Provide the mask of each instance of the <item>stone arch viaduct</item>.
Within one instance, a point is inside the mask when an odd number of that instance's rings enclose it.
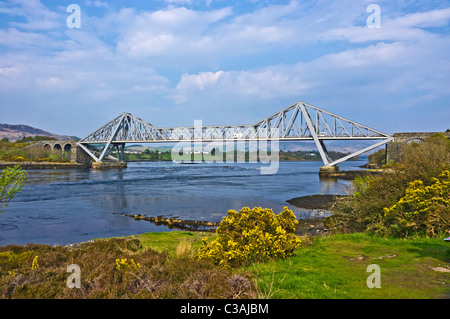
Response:
[[[443,134],[450,139],[450,132],[412,132],[410,133],[395,133],[393,136],[395,141],[386,144],[386,162],[389,163],[390,161],[397,162],[401,160],[402,151],[402,147],[407,144],[413,142],[420,142],[425,140],[433,135],[438,133]]]
[[[40,141],[34,144],[33,143],[33,147],[39,147],[52,152],[59,155],[58,153],[67,157],[70,162],[76,163],[89,164],[91,160],[88,154],[78,146],[78,140],[47,140],[45,141]]]

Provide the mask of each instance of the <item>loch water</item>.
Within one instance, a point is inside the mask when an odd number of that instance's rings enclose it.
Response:
[[[140,162],[128,163],[128,168],[103,170],[81,169],[27,170],[26,185],[10,203],[6,210],[0,216],[0,245],[36,243],[40,244],[63,245],[99,238],[133,235],[148,232],[171,231],[167,226],[156,225],[148,221],[137,220],[123,215],[127,214],[140,214],[148,216],[174,217],[191,220],[220,221],[230,209],[238,210],[243,207],[255,207],[271,208],[277,214],[286,206],[293,210],[297,218],[319,217],[329,215],[326,211],[301,209],[287,203],[290,198],[316,194],[346,194],[350,182],[343,180],[321,180],[318,173],[322,162],[304,162],[290,161],[280,162],[276,174],[261,174],[261,163],[216,163],[182,164],[171,162]],[[361,161],[348,161],[339,165],[342,170],[356,170],[365,163]]]

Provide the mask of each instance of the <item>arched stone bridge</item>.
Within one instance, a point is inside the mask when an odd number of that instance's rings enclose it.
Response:
[[[393,134],[394,140],[393,142],[386,144],[386,162],[389,163],[390,161],[399,162],[401,159],[402,147],[407,144],[413,142],[420,142],[425,140],[433,135],[438,133],[443,134],[450,139],[450,132],[411,132],[409,133],[397,133]]]
[[[40,147],[44,149],[52,152],[59,155],[64,155],[68,158],[70,162],[78,163],[89,164],[91,160],[88,154],[78,146],[78,140],[47,140],[45,141],[40,141],[36,143],[32,144],[32,147]]]

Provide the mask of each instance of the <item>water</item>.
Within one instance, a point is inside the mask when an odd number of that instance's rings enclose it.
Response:
[[[279,213],[286,206],[293,210],[298,218],[314,217],[325,213],[321,211],[307,211],[288,204],[286,200],[296,197],[315,194],[345,194],[348,184],[347,180],[327,181],[319,180],[318,172],[322,162],[280,162],[278,172],[272,175],[260,175],[259,163],[220,163],[186,165],[169,162],[128,163],[127,169],[97,170],[64,169],[58,170],[27,170],[26,185],[16,196],[0,217],[0,245],[36,243],[64,245],[93,239],[170,230],[165,226],[159,226],[147,221],[137,221],[122,214],[140,214],[150,216],[164,216],[195,220],[220,221],[230,208],[238,211],[242,206],[272,208],[275,213]],[[357,169],[363,162],[345,162],[340,165],[341,169]]]

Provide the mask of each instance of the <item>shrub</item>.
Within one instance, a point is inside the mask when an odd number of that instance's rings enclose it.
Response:
[[[368,158],[370,164],[382,165],[386,164],[386,153],[385,149],[381,149],[369,155]]]
[[[21,167],[17,165],[13,167],[8,167],[1,172],[0,179],[0,214],[6,209],[10,201],[14,198],[15,194],[23,188],[24,184],[25,176],[26,172],[20,168]]]
[[[223,218],[217,229],[217,237],[210,242],[205,237],[198,253],[198,259],[210,259],[216,264],[229,267],[235,267],[253,262],[266,261],[272,259],[286,258],[292,254],[295,249],[299,247],[300,241],[294,233],[295,227],[298,222],[293,212],[286,207],[280,214],[275,215],[271,209],[264,209],[256,207],[252,209],[245,207],[238,212],[232,210],[228,211],[227,216]]]
[[[446,170],[439,177],[433,179],[433,183],[429,186],[425,186],[423,182],[419,180],[410,183],[406,190],[406,194],[395,204],[389,208],[384,208],[384,217],[391,233],[398,236],[406,236],[411,233],[425,233],[432,236],[448,230],[450,223],[450,171]]]
[[[399,170],[404,176],[407,181],[407,183],[403,185],[402,189],[405,190],[409,182],[420,180],[424,182],[424,184],[428,185],[445,170],[450,168],[450,139],[446,138],[445,135],[437,133],[432,136],[420,144],[410,143],[403,151],[403,160]]]
[[[423,190],[427,187],[436,184],[436,179],[446,170],[450,170],[450,140],[441,134],[436,134],[420,144],[414,143],[409,144],[403,149],[403,162],[388,165],[386,173],[378,177],[370,177],[358,178],[353,181],[348,197],[337,204],[334,208],[332,216],[327,218],[325,224],[327,228],[343,232],[365,232],[383,235],[389,235],[406,236],[409,232],[404,227],[396,226],[399,222],[400,215],[394,217],[389,214],[385,215],[385,209],[390,209],[396,204],[407,196],[407,192],[411,192],[411,187],[418,187]],[[436,234],[434,230],[420,228],[426,233],[431,235]],[[421,205],[435,205],[430,201],[425,199]],[[395,208],[396,213],[400,214],[399,208]],[[400,231],[393,231],[399,227],[403,229]],[[434,210],[430,206],[430,211]],[[420,186],[417,181],[421,182]],[[415,182],[414,186],[410,185]]]

